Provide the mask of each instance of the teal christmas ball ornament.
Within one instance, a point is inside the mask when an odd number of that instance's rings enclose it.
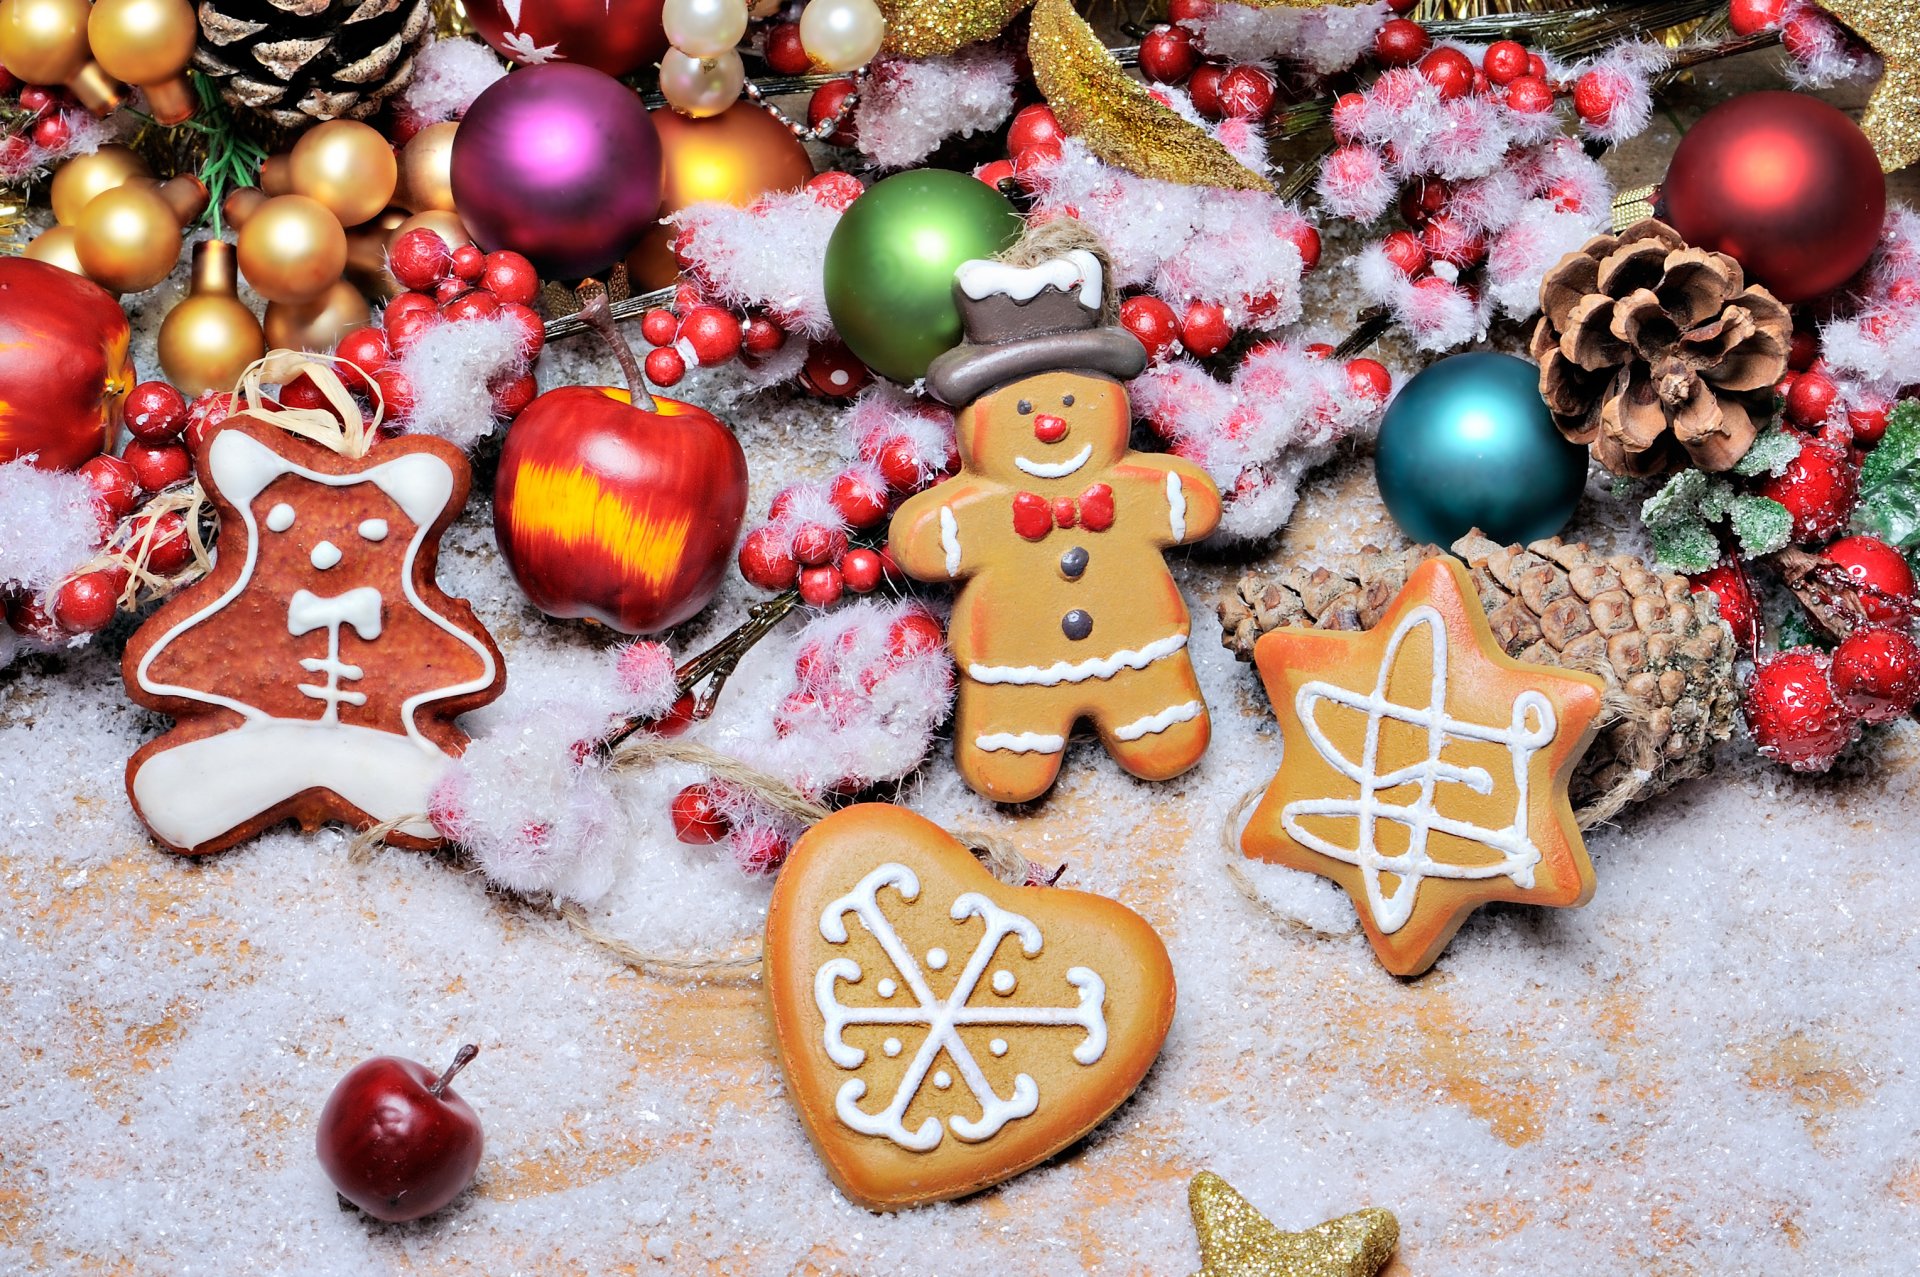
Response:
[[[824,265],[825,296],[832,321],[848,348],[873,370],[898,382],[911,383],[924,375],[931,360],[961,342],[962,320],[952,297],[954,271],[964,260],[993,257],[1018,239],[1024,224],[1013,204],[996,189],[964,173],[924,168],[887,177],[859,196],[843,215],[830,238]]]
[[[1392,518],[1412,539],[1445,547],[1476,526],[1495,541],[1524,543],[1556,534],[1570,520],[1583,490],[1588,466],[1588,450],[1564,440],[1540,396],[1538,367],[1526,360],[1505,354],[1474,352],[1441,359],[1408,381],[1389,405],[1379,431],[1375,462],[1379,490]]]

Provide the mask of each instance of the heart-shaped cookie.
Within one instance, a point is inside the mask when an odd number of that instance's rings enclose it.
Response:
[[[1158,1054],[1175,1010],[1174,976],[1164,944],[1142,917],[1106,897],[1048,887],[1011,887],[993,878],[966,847],[936,825],[899,807],[870,803],[836,812],[802,836],[780,874],[766,921],[765,968],[781,1057],[790,1094],[834,1180],[850,1198],[872,1209],[887,1210],[961,1196],[1017,1175],[1086,1134],[1132,1093]]]

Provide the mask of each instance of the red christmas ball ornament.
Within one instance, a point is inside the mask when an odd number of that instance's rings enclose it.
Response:
[[[779,75],[794,76],[805,74],[811,69],[811,58],[805,49],[798,22],[784,22],[775,24],[768,29],[764,47],[763,56],[770,70]]]
[[[1181,342],[1190,352],[1202,359],[1220,353],[1232,339],[1234,330],[1221,306],[1214,302],[1196,301],[1190,304],[1181,320]]]
[[[731,822],[719,808],[712,787],[704,784],[694,784],[681,789],[670,802],[670,814],[676,837],[683,843],[694,845],[710,844],[725,838],[732,830]]]
[[[1661,193],[1668,220],[1693,247],[1727,253],[1784,302],[1793,303],[1826,294],[1850,279],[1870,257],[1879,240],[1886,208],[1885,178],[1872,145],[1851,118],[1819,99],[1795,93],[1770,91],[1745,94],[1713,108],[1687,131],[1672,158]]]
[[[1142,73],[1149,81],[1172,84],[1182,82],[1190,75],[1200,60],[1191,33],[1185,27],[1163,24],[1151,29],[1140,41],[1138,57]]]
[[[448,277],[452,267],[452,253],[445,239],[430,227],[416,227],[402,235],[388,248],[388,271],[408,290],[429,291]]]
[[[1443,101],[1466,96],[1472,91],[1475,69],[1470,59],[1460,50],[1451,47],[1434,49],[1419,60],[1418,69],[1423,77],[1438,89]]]
[[[1879,538],[1868,535],[1852,535],[1833,542],[1821,552],[1829,560],[1843,569],[1851,580],[1869,621],[1909,625],[1920,616],[1915,609],[1916,579],[1912,568],[1900,551]]]
[[[1226,116],[1239,119],[1258,119],[1264,116],[1274,103],[1275,81],[1265,70],[1253,64],[1237,64],[1226,70],[1219,83],[1217,91],[1221,109]]]
[[[838,124],[823,140],[832,145],[840,147],[852,147],[857,139],[852,110],[843,108],[847,99],[857,91],[857,84],[851,79],[843,78],[829,81],[816,88],[809,101],[807,112],[809,127],[816,130],[828,121],[838,117]]]
[[[579,62],[614,76],[624,76],[656,63],[668,47],[661,19],[663,0],[466,0],[466,14],[482,38],[505,58],[523,64],[557,61]]]
[[[1386,66],[1410,66],[1419,61],[1431,48],[1431,38],[1423,26],[1404,18],[1393,18],[1382,24],[1375,35],[1374,52],[1376,60]]]
[[[1024,108],[1015,114],[1007,132],[1007,152],[1017,171],[1037,163],[1042,163],[1059,158],[1066,135],[1052,109],[1044,104],[1035,104]]]
[[[1482,57],[1482,67],[1487,78],[1491,84],[1505,87],[1528,72],[1528,54],[1524,46],[1513,40],[1501,40],[1489,45]]]
[[[1792,537],[1802,544],[1824,542],[1839,534],[1846,525],[1857,499],[1859,472],[1846,448],[1821,440],[1808,440],[1782,474],[1768,477],[1761,484],[1761,494],[1782,504],[1789,512],[1793,520]]]
[[[1829,676],[1830,663],[1827,654],[1806,646],[1775,654],[1760,661],[1746,686],[1743,708],[1746,724],[1762,755],[1802,773],[1827,770],[1854,736],[1859,717],[1839,700]]]
[[[136,380],[129,352],[130,329],[126,315],[112,295],[79,275],[31,258],[0,255],[0,464],[31,454],[37,467],[52,470],[69,469],[110,448],[121,419],[123,399]]]
[[[553,617],[594,619],[626,634],[655,634],[701,611],[720,585],[744,516],[747,493],[746,459],[733,432],[702,408],[659,396],[643,407],[615,388],[572,386],[541,393],[513,422],[503,445],[495,489],[495,539],[512,574],[533,605]]]
[[[1121,304],[1118,312],[1121,325],[1141,342],[1150,360],[1157,361],[1170,357],[1179,338],[1179,323],[1172,308],[1156,297],[1143,294],[1125,299]]]
[[[186,425],[187,407],[185,399],[176,388],[163,381],[151,380],[136,385],[130,393],[123,407],[124,419],[130,434],[135,438],[148,443],[166,442],[178,437]]]
[[[449,1083],[479,1052],[475,1045],[462,1046],[447,1070],[436,1077],[432,1070],[414,1061],[384,1056],[370,1059],[350,1070],[335,1087],[320,1115],[315,1143],[317,1159],[340,1195],[372,1217],[393,1223],[417,1219],[446,1207],[471,1182],[483,1150],[483,1132],[477,1114]]]
[[[1544,79],[1530,74],[1515,79],[1506,86],[1505,100],[1509,109],[1519,114],[1537,114],[1552,110],[1555,100],[1554,92]]]
[[[1744,649],[1751,651],[1759,640],[1760,624],[1759,608],[1749,579],[1737,560],[1730,558],[1705,572],[1689,577],[1691,593],[1709,592],[1714,596],[1719,617],[1728,624],[1737,643]]]
[[[1853,631],[1833,650],[1830,675],[1836,693],[1847,708],[1868,723],[1886,723],[1912,713],[1920,699],[1920,643],[1908,629],[1891,626],[1864,626]]]

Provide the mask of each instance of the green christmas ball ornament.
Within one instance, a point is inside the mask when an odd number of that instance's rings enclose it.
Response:
[[[1525,543],[1556,534],[1570,520],[1583,490],[1588,467],[1588,450],[1568,442],[1559,432],[1539,393],[1539,369],[1527,360],[1503,354],[1476,352],[1441,359],[1408,381],[1388,407],[1379,432],[1375,462],[1379,490],[1392,518],[1412,539],[1445,547],[1476,526],[1495,541]]]
[[[830,238],[824,265],[825,296],[832,321],[850,350],[876,372],[904,384],[922,378],[932,360],[962,341],[962,322],[952,296],[954,271],[963,261],[994,256],[1018,239],[1024,224],[1013,204],[997,190],[968,175],[936,168],[896,174],[870,187],[845,212]]]

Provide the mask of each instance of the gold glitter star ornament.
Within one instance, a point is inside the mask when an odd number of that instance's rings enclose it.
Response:
[[[1874,146],[1885,172],[1894,172],[1920,160],[1920,4],[1913,0],[1847,0],[1824,5],[1831,15],[1868,43],[1884,61],[1884,72],[1865,111],[1861,126]]]
[[[1205,1170],[1192,1179],[1189,1191],[1190,1208],[1202,1255],[1202,1267],[1196,1277],[1375,1277],[1391,1256],[1399,1239],[1397,1218],[1388,1210],[1369,1207],[1298,1232],[1288,1232],[1275,1227],[1220,1176]]]

